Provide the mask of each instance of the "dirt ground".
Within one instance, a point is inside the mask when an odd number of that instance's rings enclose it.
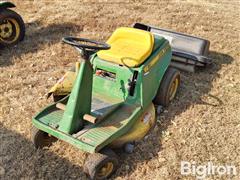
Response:
[[[186,161],[195,162],[200,165],[205,165],[209,160],[218,165],[235,165],[239,174],[232,179],[240,179],[240,86],[240,63],[239,54],[240,44],[239,40],[240,28],[239,20],[240,16],[240,2],[236,0],[227,1],[207,0],[174,0],[162,1],[152,0],[145,2],[138,0],[118,0],[114,1],[106,0],[83,0],[79,1],[67,0],[51,0],[32,1],[12,0],[17,6],[16,11],[22,15],[26,23],[26,39],[15,47],[0,49],[0,179],[87,179],[83,172],[82,167],[86,154],[71,146],[62,142],[56,142],[51,148],[40,150],[35,150],[30,140],[31,117],[51,101],[44,96],[50,88],[64,72],[68,68],[74,63],[78,56],[74,49],[61,43],[61,38],[66,35],[72,35],[104,40],[119,26],[130,26],[135,22],[142,22],[156,26],[194,35],[209,39],[211,43],[210,55],[214,60],[213,66],[195,73],[182,73],[182,84],[176,100],[159,116],[157,126],[149,136],[136,145],[134,153],[130,154],[121,154],[121,165],[112,179],[164,179],[168,180],[183,179],[195,179],[195,176],[180,176],[180,161]],[[208,179],[227,179],[227,177],[209,176]]]

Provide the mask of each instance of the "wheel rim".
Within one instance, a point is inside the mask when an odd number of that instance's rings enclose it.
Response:
[[[0,24],[0,40],[5,43],[7,44],[11,44],[15,42],[19,38],[20,32],[20,27],[18,23],[15,19],[11,18],[6,18],[4,19],[2,24]]]
[[[98,179],[99,178],[103,178],[106,177],[111,174],[111,173],[113,170],[113,163],[111,162],[106,163],[102,168],[101,166],[101,168],[97,174]]]
[[[176,78],[173,82],[170,88],[170,101],[173,100],[176,94],[179,84],[179,78]]]

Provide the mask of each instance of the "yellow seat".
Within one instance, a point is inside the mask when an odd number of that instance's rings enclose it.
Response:
[[[129,67],[136,67],[143,63],[152,52],[154,44],[154,39],[153,35],[149,32],[138,29],[133,28],[121,27],[116,30],[112,35],[107,42],[112,47],[108,50],[102,50],[97,53],[97,54],[101,59],[112,62],[118,64],[125,65]]]

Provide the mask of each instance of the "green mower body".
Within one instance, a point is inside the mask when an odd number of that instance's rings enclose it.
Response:
[[[42,147],[52,144],[50,138],[56,138],[69,143],[86,152],[90,153],[84,164],[84,171],[93,179],[105,179],[111,175],[117,168],[118,160],[117,155],[110,149],[115,148],[124,147],[127,153],[131,151],[132,143],[142,139],[154,126],[156,122],[155,110],[153,102],[159,105],[167,106],[171,100],[175,97],[180,81],[180,74],[176,69],[169,67],[172,56],[172,51],[168,41],[163,37],[156,35],[149,32],[133,28],[118,28],[105,44],[92,40],[73,37],[66,37],[62,40],[68,44],[75,47],[80,53],[82,57],[81,62],[76,63],[76,68],[75,73],[68,72],[53,89],[58,89],[62,82],[68,86],[62,88],[60,95],[65,97],[46,107],[35,116],[32,121],[34,126],[32,130],[32,137],[35,147]]]
[[[96,53],[93,54],[89,63],[82,62],[74,84],[71,94],[61,100],[50,105],[44,109],[33,118],[33,124],[39,129],[57,138],[67,142],[77,147],[82,150],[92,153],[100,150],[128,132],[139,118],[147,109],[150,106],[158,91],[160,83],[171,61],[171,48],[168,41],[162,37],[155,35],[153,49],[151,55],[138,67],[129,67],[117,64],[100,59]],[[85,113],[100,120],[96,123],[92,123],[84,120]],[[57,108],[59,103],[65,108]],[[79,92],[83,93],[80,98]]]

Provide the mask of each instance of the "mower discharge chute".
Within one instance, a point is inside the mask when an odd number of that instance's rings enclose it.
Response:
[[[9,46],[17,44],[18,42],[23,40],[25,33],[25,27],[24,22],[19,14],[9,9],[16,7],[13,3],[8,2],[4,1],[0,1],[0,46]]]
[[[118,159],[112,148],[121,147],[128,143],[140,140],[154,127],[156,121],[154,103],[160,105],[167,106],[174,98],[177,92],[180,82],[180,75],[179,71],[170,66],[172,55],[171,47],[168,40],[161,36],[140,29],[123,27],[116,30],[105,44],[95,41],[81,38],[67,37],[63,39],[64,42],[76,48],[80,53],[82,57],[80,64],[77,64],[76,72],[72,72],[68,77],[76,80],[70,81],[64,84],[69,87],[73,84],[70,94],[66,96],[62,99],[46,107],[35,116],[33,118],[32,139],[36,148],[50,145],[54,138],[60,139],[69,143],[84,151],[91,153],[86,160],[84,167],[84,171],[93,179],[103,179],[108,177],[117,169]],[[60,87],[67,77],[58,82]]]

